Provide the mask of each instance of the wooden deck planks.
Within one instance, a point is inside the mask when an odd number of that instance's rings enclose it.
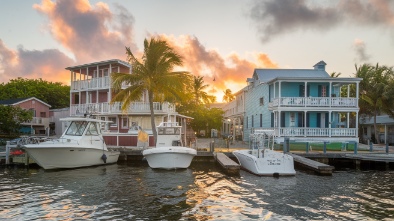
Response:
[[[234,161],[232,160],[227,156],[223,153],[215,153],[214,155],[216,160],[222,167],[227,174],[239,174],[240,169],[240,165]]]
[[[294,161],[308,168],[313,170],[318,173],[322,175],[332,175],[332,171],[334,170],[334,167],[329,165],[318,162],[301,156],[295,154],[289,153],[287,153],[293,157]]]

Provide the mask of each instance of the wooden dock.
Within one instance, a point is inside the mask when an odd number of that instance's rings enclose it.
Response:
[[[221,165],[225,172],[226,173],[231,175],[238,174],[239,174],[240,170],[240,165],[232,160],[227,156],[223,153],[215,153],[214,155],[217,162]]]
[[[334,167],[329,165],[318,162],[292,153],[286,153],[293,157],[295,163],[297,163],[304,167],[305,167],[314,171],[321,175],[332,175],[332,173],[334,169]]]

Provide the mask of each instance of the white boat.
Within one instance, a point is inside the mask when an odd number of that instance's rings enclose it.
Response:
[[[148,163],[151,168],[164,169],[169,169],[188,168],[190,165],[193,158],[197,155],[197,150],[190,148],[182,146],[181,131],[181,126],[179,126],[177,122],[163,122],[157,127],[158,135],[156,145],[156,147],[144,150],[142,155],[147,159]]]
[[[82,167],[106,164],[117,163],[120,151],[108,150],[101,133],[100,124],[106,122],[100,120],[88,118],[64,118],[60,121],[66,121],[70,122],[68,127],[59,139],[54,139],[35,144],[27,144],[23,146],[29,155],[37,164],[45,169],[77,168]]]
[[[256,175],[263,176],[291,176],[296,174],[294,167],[294,162],[293,157],[287,154],[275,151],[273,149],[275,139],[273,130],[255,130],[253,134],[250,137],[250,150],[241,150],[233,151],[233,153],[236,157],[242,168]]]

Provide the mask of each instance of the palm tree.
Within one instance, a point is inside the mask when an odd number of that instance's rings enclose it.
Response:
[[[376,116],[382,112],[386,112],[386,113],[391,111],[391,101],[387,96],[391,87],[392,78],[392,70],[384,66],[380,66],[377,64],[374,66],[367,64],[362,64],[358,68],[356,64],[356,77],[363,78],[360,84],[360,92],[361,96],[360,105],[360,110],[365,113],[374,117],[374,131],[376,140],[379,144],[378,134],[378,130],[376,122]]]
[[[223,101],[228,102],[232,102],[230,101],[234,100],[234,95],[233,95],[231,90],[229,89],[224,90],[226,91],[222,91],[224,92]]]
[[[188,72],[182,71],[173,71],[174,67],[182,65],[182,57],[178,54],[163,40],[151,38],[149,42],[146,38],[144,41],[144,52],[141,61],[137,60],[134,56],[129,47],[126,47],[127,60],[132,66],[132,74],[128,73],[113,73],[111,76],[112,82],[112,86],[117,94],[113,98],[110,102],[123,102],[121,107],[122,111],[126,111],[131,103],[132,102],[141,100],[142,94],[146,91],[148,95],[151,119],[151,125],[156,145],[157,137],[157,133],[155,124],[154,111],[153,105],[154,101],[173,101],[181,99],[184,89],[191,85],[191,76]],[[125,84],[130,86],[123,90],[120,89]]]
[[[334,78],[338,78],[341,74],[339,71],[339,73],[335,72],[332,72],[330,75],[330,77]]]
[[[207,104],[215,102],[216,98],[215,96],[209,95],[204,90],[208,88],[210,86],[206,84],[204,86],[204,83],[203,76],[194,76],[193,75],[194,79],[192,86],[194,100],[195,104],[199,104],[201,102]]]

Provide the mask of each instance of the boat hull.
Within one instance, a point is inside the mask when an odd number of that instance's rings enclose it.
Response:
[[[32,145],[26,145],[24,149],[25,149],[31,158],[40,166],[45,169],[56,169],[75,168],[91,166],[99,165],[117,163],[120,153],[119,151],[110,151],[90,148],[72,147],[40,147]],[[104,153],[106,157],[105,161],[102,157]]]
[[[292,156],[271,150],[267,149],[259,152],[258,154],[257,150],[239,150],[232,152],[236,157],[241,165],[242,169],[246,170],[256,175],[263,176],[292,176],[296,174],[296,172],[294,169],[294,161]]]
[[[181,169],[189,167],[193,158],[197,155],[197,151],[195,149],[184,147],[172,146],[170,147],[160,147],[148,149],[143,151],[143,155],[147,160],[150,167],[156,169]]]

